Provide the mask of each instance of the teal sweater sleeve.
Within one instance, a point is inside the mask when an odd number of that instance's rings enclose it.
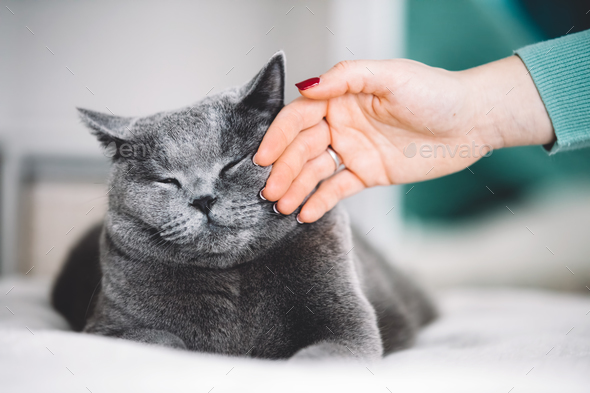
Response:
[[[553,146],[546,146],[550,154],[590,146],[590,30],[524,47],[515,52],[523,61],[530,73],[543,101],[553,125],[557,139]]]

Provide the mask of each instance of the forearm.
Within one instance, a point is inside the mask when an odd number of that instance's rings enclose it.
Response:
[[[475,129],[494,149],[517,146],[530,145],[545,145],[555,141],[555,133],[547,111],[530,74],[521,60],[516,55],[478,67],[460,72],[460,76],[465,82],[468,87],[469,95],[476,104],[476,112],[473,119]]]

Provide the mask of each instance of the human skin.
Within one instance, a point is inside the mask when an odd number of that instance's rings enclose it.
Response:
[[[529,72],[517,55],[464,71],[453,72],[404,59],[343,61],[321,76],[318,84],[299,92],[303,95],[283,108],[266,133],[254,158],[255,164],[263,166],[274,165],[261,195],[267,200],[276,202],[276,209],[283,214],[292,214],[310,193],[319,185],[303,206],[298,216],[299,222],[310,223],[319,219],[339,201],[369,187],[418,182],[444,176],[464,169],[476,161],[488,150],[514,146],[546,144],[556,141],[550,119]],[[404,149],[413,143],[419,148],[425,146],[448,145],[452,151],[463,145],[480,146],[467,154],[417,154],[411,158],[404,155]],[[336,164],[326,150],[329,145],[337,152],[346,168],[334,174]]]

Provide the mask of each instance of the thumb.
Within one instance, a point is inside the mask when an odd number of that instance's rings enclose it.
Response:
[[[339,62],[327,72],[319,77],[311,78],[296,84],[296,86],[302,95],[311,99],[327,99],[334,98],[349,93],[364,93],[378,95],[385,95],[388,91],[386,84],[387,76],[385,72],[386,68],[383,61],[375,60],[352,60]]]

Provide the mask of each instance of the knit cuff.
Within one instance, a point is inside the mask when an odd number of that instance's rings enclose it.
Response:
[[[557,139],[553,145],[544,146],[551,154],[590,146],[590,29],[578,33],[524,47],[515,52],[522,60],[531,74],[533,80],[540,94],[553,125]]]

